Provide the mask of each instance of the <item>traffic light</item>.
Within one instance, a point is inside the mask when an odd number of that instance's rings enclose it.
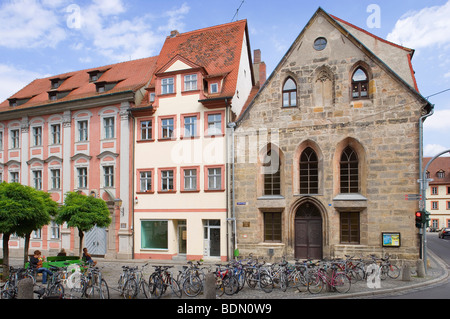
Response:
[[[417,228],[422,228],[423,218],[423,214],[424,216],[423,212],[419,211],[418,210],[415,214],[415,223]]]
[[[425,227],[429,227],[430,217],[430,213],[427,211],[425,211],[423,215],[423,222],[425,225]]]

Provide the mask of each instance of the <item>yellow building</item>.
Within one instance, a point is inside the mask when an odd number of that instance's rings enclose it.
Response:
[[[228,124],[239,115],[254,85],[253,71],[246,20],[235,22],[181,34],[175,31],[166,39],[155,66],[155,73],[147,89],[146,101],[132,111],[135,122],[134,145],[134,235],[134,258],[169,259],[178,258],[192,260],[211,258],[226,260],[232,250],[227,240],[231,235],[231,218],[228,212],[230,195],[226,186],[229,180],[227,166],[227,153],[229,146],[226,130]]]
[[[429,230],[438,230],[444,227],[450,227],[450,157],[437,157],[430,165],[427,170],[427,179],[433,179],[429,183],[426,193],[426,209],[430,214]],[[425,167],[431,159],[431,157],[425,157],[423,161],[423,166]]]

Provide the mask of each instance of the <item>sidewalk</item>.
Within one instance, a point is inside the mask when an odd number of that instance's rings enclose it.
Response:
[[[369,288],[375,286],[369,284],[365,281],[360,281],[352,284],[350,292],[343,294],[336,292],[323,292],[317,295],[312,295],[304,287],[300,293],[297,289],[289,288],[285,293],[276,287],[271,293],[266,293],[258,289],[250,289],[246,284],[243,290],[237,294],[229,296],[223,295],[219,300],[246,299],[338,299],[363,298],[369,298],[372,296],[381,296],[384,294],[398,293],[405,290],[414,289],[440,283],[445,281],[449,275],[446,264],[439,259],[434,253],[428,250],[428,264],[426,277],[422,278],[412,275],[410,281],[402,281],[402,274],[396,279],[389,279],[379,281],[379,288]],[[111,299],[119,299],[121,298],[117,290],[117,284],[123,265],[141,266],[147,263],[149,264],[144,270],[144,275],[146,279],[154,271],[152,265],[174,265],[173,271],[176,275],[183,265],[186,265],[186,261],[170,261],[156,260],[152,261],[144,260],[112,260],[95,258],[98,267],[102,270],[102,274],[109,287]],[[22,260],[13,258],[9,261],[12,266],[20,266]],[[176,298],[169,291],[161,297],[163,299],[169,299]],[[216,262],[205,262],[204,265],[210,265],[213,269]],[[187,300],[195,298],[188,297],[183,294],[182,299]],[[203,295],[201,294],[194,299],[204,299]],[[145,297],[141,294],[137,299],[142,299]]]

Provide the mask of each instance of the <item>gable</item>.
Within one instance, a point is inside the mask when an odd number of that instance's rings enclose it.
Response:
[[[323,10],[319,8],[286,53],[255,97],[243,113],[237,122],[238,126],[247,116],[256,103],[261,100],[268,101],[277,109],[281,108],[281,95],[283,82],[290,76],[296,80],[298,85],[297,94],[302,113],[307,112],[322,114],[322,116],[316,116],[317,120],[310,123],[314,126],[329,122],[325,117],[349,113],[345,108],[339,111],[335,108],[323,108],[322,105],[317,105],[317,98],[311,97],[317,91],[314,83],[319,80],[328,78],[332,83],[333,92],[326,94],[327,98],[332,100],[332,106],[338,104],[346,105],[350,104],[354,108],[363,108],[367,105],[376,105],[378,109],[372,109],[372,113],[376,111],[379,112],[381,105],[385,108],[405,103],[398,93],[396,96],[386,94],[386,90],[394,91],[394,87],[403,97],[407,96],[418,105],[420,112],[430,112],[432,108],[431,104],[411,85],[400,76],[361,42],[357,38]],[[354,104],[351,98],[351,84],[352,72],[356,70],[358,66],[365,66],[371,75],[368,84],[371,101],[361,101]],[[401,54],[406,63],[410,62],[408,52],[402,49],[396,48],[390,54]],[[322,48],[314,49],[314,41],[320,38],[326,38],[326,45]],[[316,73],[323,70],[322,75],[332,75],[323,77]],[[330,88],[330,83],[325,84]],[[290,114],[295,112],[291,109]]]

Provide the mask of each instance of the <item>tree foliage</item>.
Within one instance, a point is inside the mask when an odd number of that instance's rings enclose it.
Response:
[[[0,183],[0,231],[3,235],[3,253],[4,265],[9,265],[9,239],[11,234],[15,234],[26,239],[24,259],[25,262],[28,254],[29,240],[32,231],[37,230],[50,223],[51,219],[51,215],[57,214],[57,203],[52,200],[49,194],[35,189],[31,187],[22,185],[18,183]]]
[[[92,196],[88,196],[75,192],[67,192],[64,202],[64,205],[60,206],[55,222],[59,224],[67,223],[67,226],[77,228],[79,232],[80,241],[79,252],[81,258],[81,251],[83,244],[84,233],[90,230],[95,226],[102,228],[108,227],[112,222],[106,202],[101,199],[96,198]]]

